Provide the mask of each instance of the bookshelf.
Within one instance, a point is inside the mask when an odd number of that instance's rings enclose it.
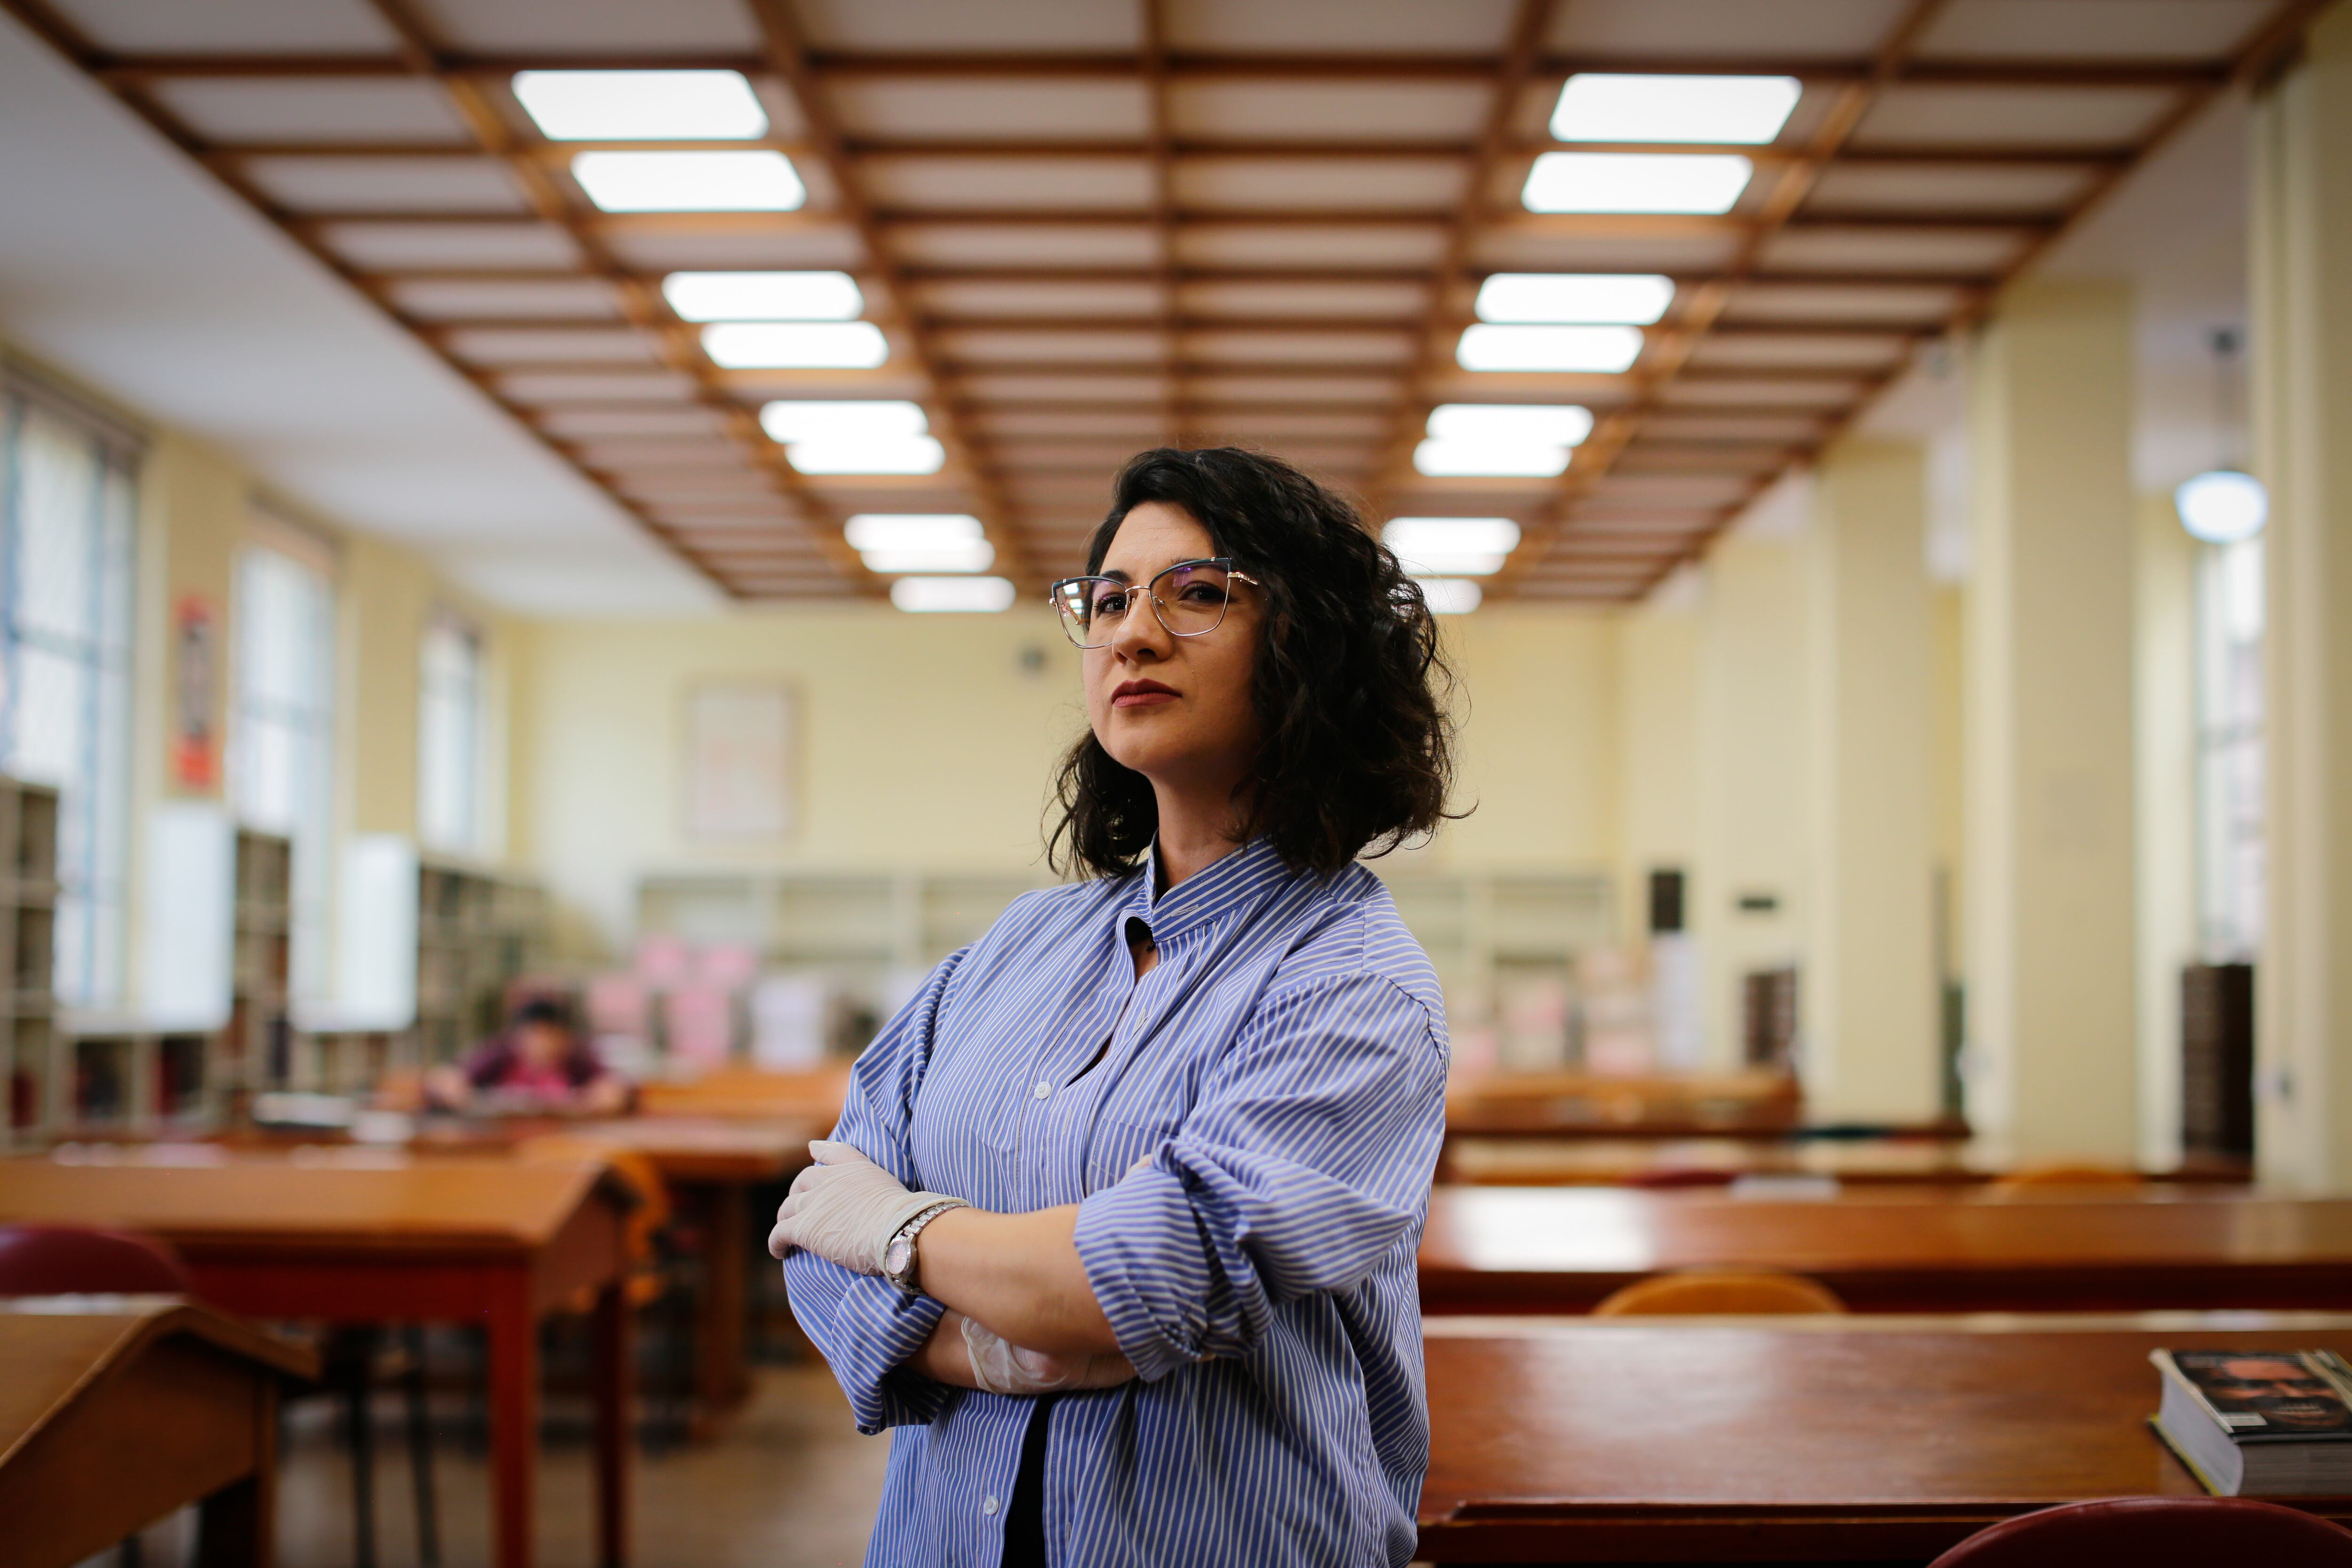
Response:
[[[0,950],[9,954],[11,978],[0,1050],[8,1092],[5,1130],[0,1128],[0,1145],[37,1136],[62,1113],[74,1065],[63,1060],[55,1023],[53,962],[57,900],[57,841],[59,799],[55,790],[0,777],[0,866],[6,873],[0,900]]]
[[[454,1061],[478,1040],[503,1026],[508,988],[515,979],[546,967],[548,913],[544,891],[537,884],[453,862],[425,858],[417,868],[415,1016],[406,1040],[415,1066],[432,1066]]]
[[[883,1012],[903,989],[908,975],[920,973],[980,935],[1015,896],[1052,883],[1041,870],[873,871],[815,869],[749,873],[701,871],[649,874],[638,881],[636,931],[697,942],[743,942],[756,948],[766,969],[819,973]],[[1451,999],[1485,1009],[1496,988],[1535,976],[1571,984],[1578,953],[1615,941],[1615,897],[1609,877],[1597,872],[1454,873],[1412,869],[1383,876],[1404,919],[1427,951]]]
[[[206,1087],[212,1110],[235,1120],[244,1097],[257,1090],[291,1087],[296,1069],[290,1019],[291,876],[292,845],[283,837],[240,829],[235,838],[230,1018],[218,1038],[214,1081]]]

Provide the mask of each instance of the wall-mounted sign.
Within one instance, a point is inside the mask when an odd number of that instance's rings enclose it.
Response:
[[[175,664],[171,762],[173,779],[184,788],[206,791],[217,786],[219,773],[218,743],[214,721],[218,688],[217,615],[211,602],[198,595],[185,595],[175,605],[173,626]]]
[[[713,681],[696,686],[687,693],[685,721],[685,828],[688,838],[707,840],[771,840],[787,837],[793,826],[793,785],[796,770],[795,695],[790,686],[768,680]]]

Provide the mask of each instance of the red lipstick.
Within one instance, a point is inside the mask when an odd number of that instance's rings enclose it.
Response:
[[[1159,706],[1173,700],[1180,695],[1174,689],[1151,679],[1134,679],[1120,683],[1111,693],[1111,703],[1114,708],[1122,709]]]

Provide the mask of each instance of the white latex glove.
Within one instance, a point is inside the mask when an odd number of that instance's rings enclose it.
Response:
[[[1013,1345],[967,1316],[961,1320],[961,1331],[975,1380],[982,1390],[995,1394],[1022,1396],[1108,1388],[1130,1381],[1137,1375],[1129,1360],[1118,1352],[1083,1356],[1059,1356]]]
[[[925,1209],[945,1203],[961,1205],[963,1200],[929,1192],[912,1192],[850,1143],[818,1140],[808,1146],[815,1162],[795,1178],[768,1241],[771,1256],[781,1258],[798,1247],[855,1272],[876,1276],[884,1273],[886,1249],[892,1237],[909,1219]]]

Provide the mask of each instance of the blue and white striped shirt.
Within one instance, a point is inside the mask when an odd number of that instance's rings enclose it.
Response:
[[[1093,1289],[1139,1380],[1115,1389],[1058,1397],[1049,1428],[1042,1502],[1049,1560],[1065,1564],[1405,1564],[1429,1448],[1415,1258],[1441,1135],[1447,1044],[1435,973],[1378,879],[1358,866],[1328,879],[1292,870],[1259,840],[1154,898],[1152,870],[1023,896],[978,942],[950,958],[858,1059],[837,1137],[907,1182],[1009,1214],[1077,1203],[1076,1245]],[[951,1389],[901,1368],[940,1318],[941,1304],[798,1252],[784,1264],[794,1310],[847,1392],[861,1431],[897,1431],[868,1563],[995,1568],[1033,1400]],[[1159,962],[1139,983],[1124,931],[1130,917],[1149,926]]]

